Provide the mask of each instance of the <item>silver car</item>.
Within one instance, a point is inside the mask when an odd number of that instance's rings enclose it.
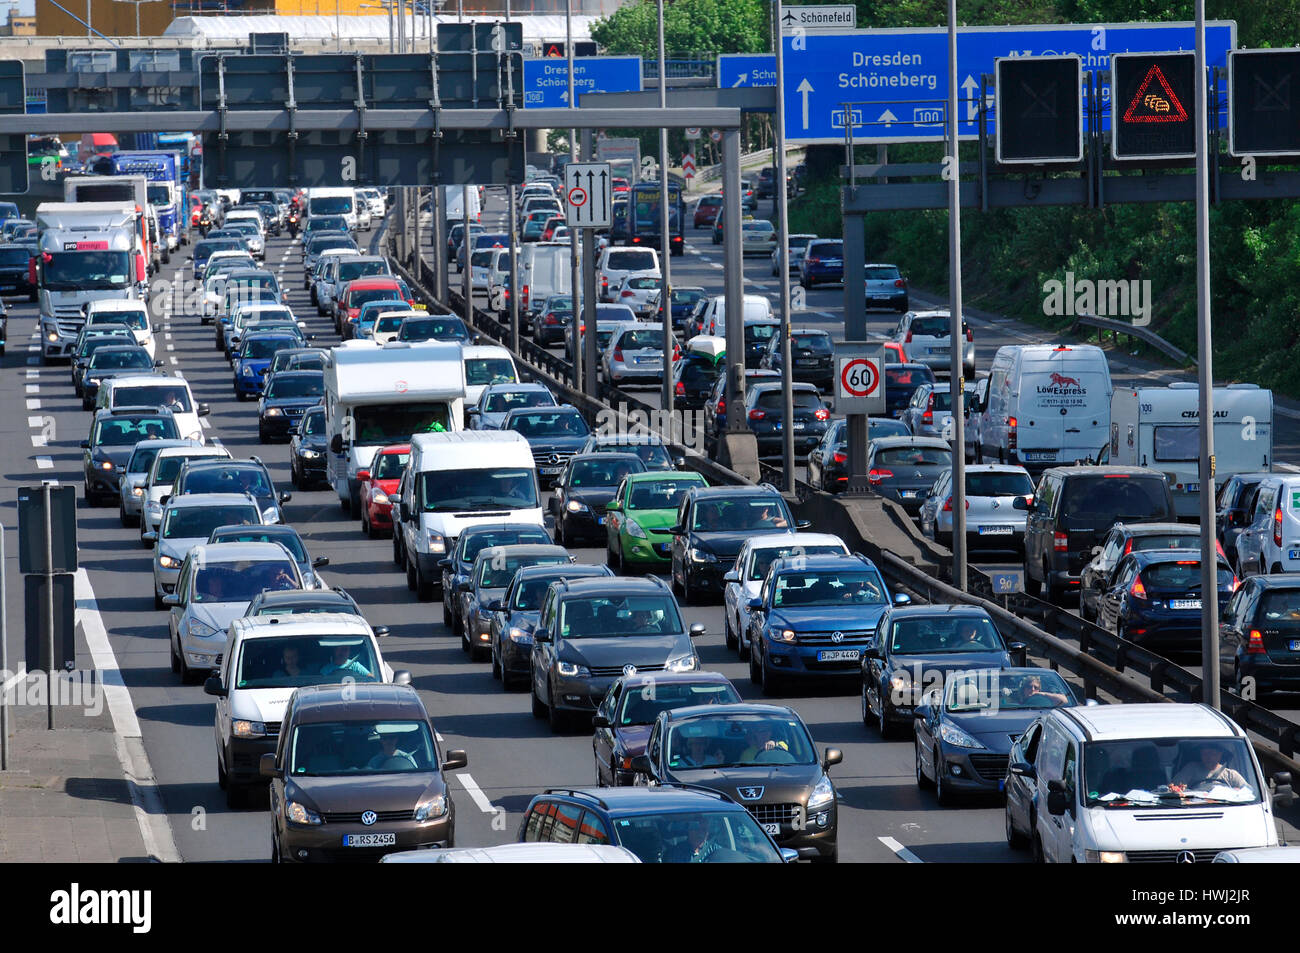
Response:
[[[1015,508],[1016,499],[1029,499],[1034,493],[1033,481],[1026,470],[1021,466],[994,464],[968,465],[965,470],[966,505],[966,533],[969,547],[1023,550],[1028,510]],[[951,500],[952,490],[952,472],[949,468],[938,478],[922,505],[918,518],[923,533],[944,545],[951,545],[953,528]]]
[[[137,443],[121,477],[119,486],[120,500],[120,518],[122,525],[127,527],[139,525],[144,511],[147,481],[155,459],[161,449],[172,447],[185,447],[196,448],[202,446],[196,441],[181,439],[149,439]]]
[[[615,330],[601,357],[604,379],[608,383],[618,386],[634,383],[657,384],[662,381],[664,370],[663,328],[647,324],[643,326],[623,326]]]
[[[662,282],[661,275],[652,272],[641,274],[630,274],[624,276],[615,295],[615,302],[629,306],[640,319],[649,317],[657,309],[659,292]]]
[[[951,341],[950,328],[950,312],[946,310],[922,311],[911,311],[904,314],[889,339],[901,345],[909,363],[924,363],[937,373],[947,373],[950,368]],[[964,376],[971,379],[975,377],[975,347],[973,335],[967,322],[963,318],[962,327],[962,359]]]
[[[159,531],[146,533],[143,539],[154,547],[152,563],[155,608],[161,611],[165,606],[164,599],[175,592],[180,570],[191,548],[205,542],[215,527],[242,523],[255,525],[263,522],[261,510],[253,496],[236,493],[214,493],[210,494],[191,494],[171,498],[163,509]]]
[[[788,247],[788,268],[793,273],[797,273],[803,256],[809,242],[816,240],[818,236],[806,233],[791,234],[787,239]],[[779,277],[779,243],[772,249],[770,274],[775,277]]]
[[[900,414],[900,418],[914,436],[938,437],[950,441],[954,433],[951,390],[947,381],[919,385],[909,403]]]
[[[758,253],[766,253],[770,254],[776,249],[778,241],[776,229],[771,222],[766,220],[742,221],[742,255],[746,255]]]

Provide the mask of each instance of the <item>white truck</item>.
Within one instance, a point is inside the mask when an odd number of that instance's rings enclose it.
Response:
[[[91,175],[71,176],[64,178],[64,201],[68,203],[132,203],[141,214],[140,241],[148,272],[152,274],[160,268],[164,258],[168,258],[166,240],[158,219],[157,210],[149,201],[148,192],[149,183],[143,174],[125,175]]]
[[[480,223],[481,209],[480,195],[477,186],[444,186],[445,202],[446,211],[445,215],[446,225],[448,229],[455,225],[463,222],[466,199],[469,204],[469,219],[472,225]]]
[[[1108,447],[1109,464],[1147,466],[1165,473],[1172,491],[1178,517],[1195,520],[1199,512],[1199,390],[1194,382],[1177,382],[1164,387],[1117,387],[1112,395],[1110,440]],[[1214,388],[1215,481],[1220,484],[1238,473],[1270,470],[1273,458],[1273,392],[1245,383]]]
[[[572,293],[571,249],[569,245],[547,242],[535,242],[523,246],[518,258],[519,277],[521,288],[520,308],[527,316],[526,321],[530,324],[550,296],[557,295],[568,295]]]
[[[140,242],[141,213],[133,203],[79,202],[75,203],[43,203],[37,207],[36,220],[41,255],[33,259],[34,281],[38,290],[41,355],[48,361],[68,357],[85,320],[84,307],[91,300],[146,300],[148,293],[146,265]]]
[[[386,344],[329,349],[324,372],[327,431],[330,436],[326,474],[343,507],[356,517],[360,512],[358,471],[368,468],[377,450],[390,444],[408,442],[414,434],[462,430],[466,387],[461,345],[443,342],[390,342]]]

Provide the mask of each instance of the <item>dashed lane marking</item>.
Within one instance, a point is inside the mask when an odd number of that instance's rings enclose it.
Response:
[[[50,456],[35,456],[36,467],[41,470],[49,470],[54,468],[54,462]]]
[[[892,851],[901,859],[908,863],[924,863],[920,858],[892,837],[882,837],[877,839]]]

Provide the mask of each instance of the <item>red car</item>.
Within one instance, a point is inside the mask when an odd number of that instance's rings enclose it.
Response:
[[[410,456],[410,448],[408,444],[386,446],[376,453],[369,468],[358,471],[362,532],[373,540],[393,530],[391,495],[396,493],[401,476]]]
[[[723,199],[721,195],[705,195],[697,203],[694,214],[694,228],[711,227],[721,210]]]
[[[351,330],[358,316],[361,305],[369,301],[390,299],[404,301],[408,307],[414,307],[414,300],[407,294],[401,281],[395,277],[377,275],[352,280],[345,285],[340,295],[335,312],[335,325],[345,339],[351,337]]]
[[[630,189],[630,184],[627,178],[615,177],[611,179],[611,189],[613,193],[627,193]]]

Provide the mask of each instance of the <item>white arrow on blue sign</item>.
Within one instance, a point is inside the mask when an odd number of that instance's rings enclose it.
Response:
[[[852,123],[857,143],[943,140],[948,84],[946,29],[874,30],[784,37],[785,140],[843,144],[846,123]],[[968,28],[958,31],[958,68],[961,78],[961,137],[974,139],[978,134],[978,93],[981,74],[993,72],[997,57],[1078,54],[1086,71],[1109,70],[1110,55],[1123,52],[1162,52],[1194,49],[1194,24],[1184,23],[1084,24]],[[1226,67],[1226,52],[1236,46],[1235,21],[1211,21],[1206,24],[1207,65]],[[719,87],[724,87],[742,71],[727,58],[728,73],[723,73],[724,56],[719,58]],[[1110,88],[1102,87],[1101,95],[1108,101]]]
[[[759,87],[773,87],[776,83],[775,55],[771,53],[760,53],[756,54],[720,54],[717,59],[718,88]]]
[[[642,90],[642,61],[639,56],[620,57],[575,57],[574,62],[574,85],[580,107],[584,93],[605,92],[638,92]],[[563,58],[524,59],[524,108],[562,108],[568,106],[568,61]]]

